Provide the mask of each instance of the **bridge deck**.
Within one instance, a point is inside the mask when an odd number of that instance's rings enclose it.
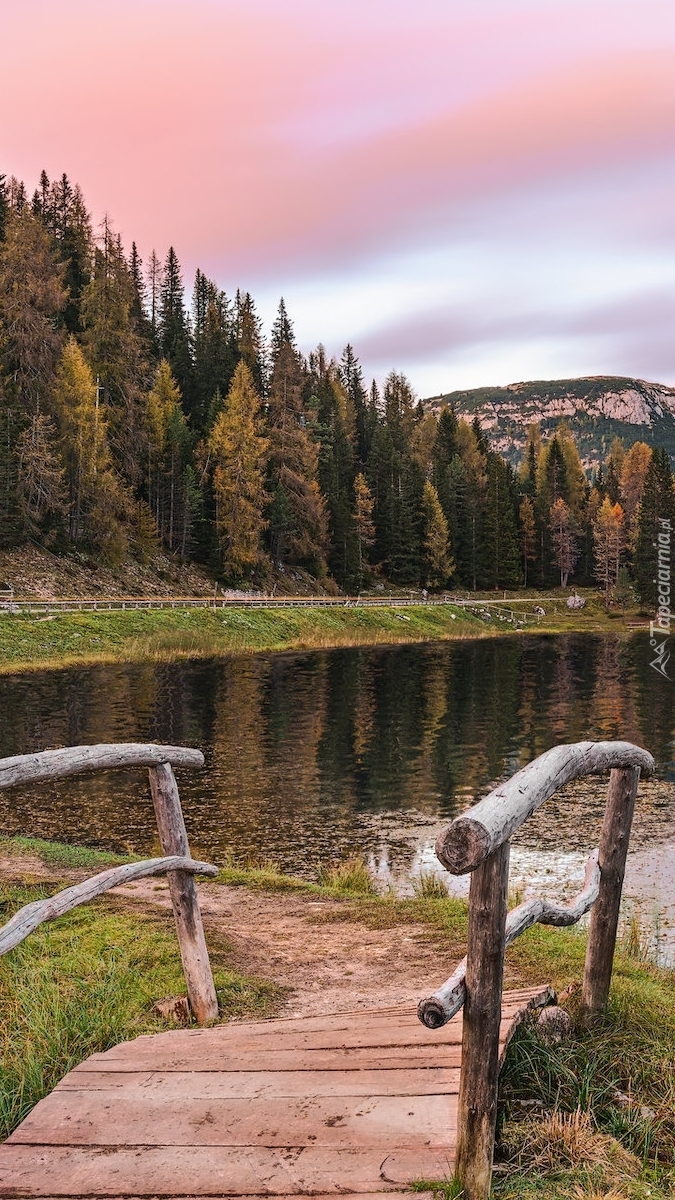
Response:
[[[461,1014],[439,1031],[425,1030],[410,1007],[306,1018],[280,1019],[145,1036],[94,1055],[68,1074],[0,1148],[0,1197],[184,1197],[350,1195],[398,1191],[417,1179],[437,1180],[453,1175],[462,1026]],[[504,993],[500,1036],[502,1051],[526,1009],[548,1002],[549,988]]]

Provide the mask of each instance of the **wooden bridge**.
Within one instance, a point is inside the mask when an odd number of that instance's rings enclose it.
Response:
[[[0,1149],[0,1194],[39,1197],[139,1197],[290,1196],[401,1191],[412,1180],[449,1178],[454,1170],[462,1030],[461,1015],[435,1033],[421,1025],[414,1010],[395,1008],[310,1018],[264,1021],[146,1036],[93,1056],[69,1074],[36,1108]],[[500,1031],[501,1050],[527,1006],[548,1002],[552,993],[542,989],[506,995]]]
[[[19,911],[0,932],[0,954],[9,951],[40,924],[128,879],[167,871],[191,1009],[201,1028],[144,1037],[92,1056],[65,1077],[0,1147],[0,1197],[163,1198],[362,1195],[405,1190],[412,1182],[460,1179],[466,1200],[486,1200],[490,1189],[499,1066],[512,1032],[528,1010],[554,998],[549,987],[502,994],[504,947],[535,922],[568,926],[593,907],[582,996],[586,1019],[602,1008],[608,996],[626,854],[639,774],[653,770],[651,755],[629,743],[580,743],[550,750],[451,824],[436,843],[439,860],[456,875],[472,871],[467,956],[448,981],[412,1011],[401,1007],[207,1027],[219,1015],[193,875],[216,873],[216,868],[191,860],[172,764],[196,766],[204,762],[198,750],[144,745],[78,747],[0,761],[0,787],[110,767],[147,765],[164,858],[120,866]],[[509,840],[519,825],[566,781],[610,769],[608,802],[599,848],[590,857],[582,890],[570,905],[533,899],[507,914]]]

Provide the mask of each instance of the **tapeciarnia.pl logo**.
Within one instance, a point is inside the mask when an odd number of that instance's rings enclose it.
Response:
[[[655,656],[649,665],[665,678],[672,681],[666,669],[670,658],[669,642],[672,616],[671,606],[671,522],[666,519],[659,519],[658,541],[654,545],[658,552],[657,579],[658,608],[655,621],[650,622],[650,645],[654,650]]]

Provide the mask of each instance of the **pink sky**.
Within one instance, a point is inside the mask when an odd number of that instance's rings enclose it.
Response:
[[[404,369],[421,395],[463,386],[582,373],[625,373],[675,383],[675,165],[674,5],[656,0],[344,0],[195,0],[191,3],[119,0],[113,8],[88,0],[26,0],[4,15],[0,59],[0,172],[19,175],[32,190],[41,169],[79,181],[96,221],[107,211],[129,247],[133,237],[145,257],[154,246],[162,258],[173,243],[189,283],[197,264],[231,293],[238,285],[252,291],[267,322],[283,293],[304,350],[322,340],[333,354],[350,339],[369,374]]]

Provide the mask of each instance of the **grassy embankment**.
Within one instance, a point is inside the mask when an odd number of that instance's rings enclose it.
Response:
[[[638,619],[636,613],[607,616],[598,595],[589,591],[585,608],[579,612],[568,612],[563,595],[544,596],[541,601],[547,613],[538,624],[531,621],[524,625],[496,615],[488,622],[454,605],[362,608],[200,609],[70,613],[47,616],[0,614],[0,673],[109,662],[157,661],[273,651],[486,637],[504,633],[619,632]]]
[[[575,1026],[572,1038],[560,1047],[544,1046],[532,1024],[520,1030],[510,1049],[501,1084],[500,1136],[494,1196],[502,1200],[665,1200],[675,1192],[675,975],[648,964],[636,944],[617,952],[610,1009],[591,1032]],[[159,997],[184,990],[170,918],[131,911],[121,902],[107,896],[42,928],[0,962],[1,1025],[0,1119],[4,1136],[61,1076],[85,1056],[127,1038],[167,1027],[151,1008]],[[451,962],[463,953],[466,933],[466,905],[443,896],[438,886],[423,884],[421,895],[409,900],[374,896],[363,864],[338,867],[314,885],[278,874],[273,868],[228,867],[221,872],[220,883],[333,899],[324,921],[358,921],[376,929],[414,921],[427,928],[433,947]],[[507,987],[547,981],[560,990],[581,977],[585,942],[579,931],[534,927],[508,951]],[[119,859],[101,852],[25,839],[3,839],[0,852],[15,857],[17,880],[29,866],[28,855],[51,868],[51,885],[18,883],[4,889],[2,919],[28,900],[56,889],[59,870],[76,867],[96,869]],[[209,936],[222,1017],[271,1014],[283,998],[273,983],[243,976],[229,969],[227,939]],[[457,1194],[451,1184],[436,1182],[439,1198]],[[566,1005],[575,1018],[574,994]]]

